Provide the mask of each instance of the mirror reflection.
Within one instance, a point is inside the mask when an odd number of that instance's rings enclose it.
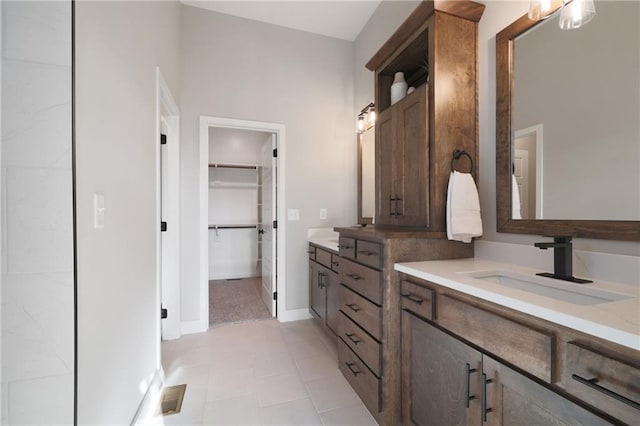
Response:
[[[640,220],[640,35],[639,30],[640,2],[596,2],[597,14],[591,22],[576,30],[564,31],[558,27],[558,16],[542,22],[514,41],[512,111],[512,219]]]
[[[360,173],[359,178],[360,186],[359,190],[360,194],[359,202],[360,210],[359,215],[361,224],[372,224],[375,213],[375,127],[371,127],[358,136],[359,142],[359,155]]]

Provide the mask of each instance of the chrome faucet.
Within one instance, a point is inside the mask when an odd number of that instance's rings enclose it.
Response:
[[[589,283],[593,281],[573,277],[572,268],[572,237],[554,237],[554,242],[545,242],[535,243],[534,246],[544,250],[551,248],[554,248],[554,273],[539,273],[536,275],[578,283]]]

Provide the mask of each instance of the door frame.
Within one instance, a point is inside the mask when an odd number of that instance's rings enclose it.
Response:
[[[286,270],[285,266],[286,242],[286,221],[283,213],[286,204],[285,177],[285,158],[286,137],[284,124],[229,118],[209,116],[200,116],[199,183],[200,210],[199,214],[200,276],[200,300],[199,331],[206,331],[209,326],[208,241],[208,174],[209,152],[209,127],[216,127],[265,132],[275,134],[277,143],[277,217],[278,227],[276,231],[277,244],[276,277],[276,289],[279,304],[277,303],[278,320],[282,321],[283,315],[286,311],[285,305],[286,297]]]
[[[181,253],[180,244],[180,117],[180,111],[160,70],[156,66],[156,160],[156,259],[157,283],[156,300],[157,312],[157,341],[160,346],[161,340],[178,339],[181,335],[181,309],[180,286]],[[166,193],[169,199],[167,204],[169,208],[164,213],[164,218],[171,230],[171,234],[166,234],[165,242],[163,247],[161,227],[162,215],[162,200],[161,139],[161,130],[163,121],[168,128],[166,149],[167,157],[167,184]],[[163,262],[168,266],[168,276],[173,278],[163,283]],[[168,317],[162,321],[160,310],[162,303],[168,311]]]
[[[536,158],[536,214],[535,220],[544,219],[543,193],[544,189],[543,172],[543,156],[544,152],[543,145],[543,131],[544,125],[541,123],[532,126],[514,131],[514,147],[515,145],[515,140],[521,137],[533,134],[535,135],[536,145],[536,150],[535,154]]]

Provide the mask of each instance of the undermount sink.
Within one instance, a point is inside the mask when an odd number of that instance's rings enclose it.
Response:
[[[590,287],[584,284],[579,284],[541,277],[534,275],[528,275],[510,271],[498,270],[484,270],[480,271],[461,272],[460,274],[477,279],[543,296],[570,303],[580,305],[593,305],[627,299],[631,298],[632,296],[627,295]]]

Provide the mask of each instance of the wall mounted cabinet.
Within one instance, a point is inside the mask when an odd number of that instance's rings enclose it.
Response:
[[[426,1],[421,3],[402,25],[367,64],[367,68],[375,72],[375,101],[379,116],[376,126],[376,224],[419,227],[434,231],[446,231],[445,202],[452,154],[455,149],[466,150],[477,164],[477,24],[484,10],[484,5],[468,1]],[[404,72],[408,84],[417,90],[391,106],[390,89],[396,72]]]

